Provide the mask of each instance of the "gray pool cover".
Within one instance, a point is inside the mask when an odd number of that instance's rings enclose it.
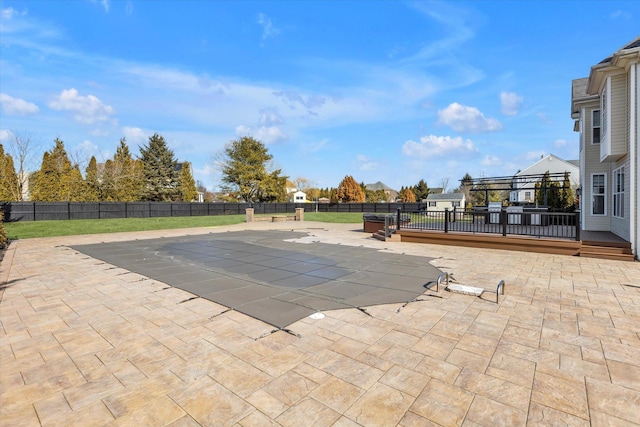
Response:
[[[376,249],[314,242],[306,244],[294,241],[309,234],[290,231],[242,231],[203,235],[72,246],[75,250],[117,266],[176,287],[281,328],[316,312],[322,311],[411,301],[424,292],[426,284],[434,282],[441,271],[429,264],[429,258],[382,252]]]

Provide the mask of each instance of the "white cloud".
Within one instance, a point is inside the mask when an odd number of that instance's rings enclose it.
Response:
[[[240,125],[236,127],[236,136],[251,136],[266,145],[269,145],[286,140],[289,136],[277,126],[262,126],[255,128],[244,125]]]
[[[329,140],[330,139],[323,139],[323,140],[302,145],[302,150],[307,153],[313,153],[317,152],[321,150],[328,144]]]
[[[523,100],[523,97],[516,94],[512,92],[501,92],[500,96],[501,104],[501,110],[503,114],[508,115],[517,115]]]
[[[624,20],[630,19],[632,18],[632,14],[630,12],[619,10],[615,10],[617,11],[612,12],[609,16],[611,20],[622,19],[626,19]]]
[[[492,155],[486,155],[482,161],[481,160],[481,165],[486,167],[499,165],[501,163],[500,159],[496,156]]]
[[[7,140],[7,141],[11,138],[13,134],[9,130],[3,129],[1,129],[0,132],[0,141],[4,141]]]
[[[140,128],[136,127],[123,127],[122,132],[128,143],[144,143],[147,138],[147,133]]]
[[[36,104],[31,103],[19,98],[14,98],[4,93],[0,93],[0,105],[2,110],[5,114],[9,114],[24,115],[37,113],[39,109]]]
[[[370,171],[377,170],[379,166],[379,163],[368,157],[364,155],[357,155],[354,163],[359,170],[364,171]]]
[[[453,154],[455,153],[462,154],[473,154],[478,151],[471,140],[457,137],[429,135],[421,137],[419,143],[411,140],[404,143],[402,149],[403,154],[410,157],[427,158]]]
[[[274,26],[270,18],[261,12],[258,16],[258,24],[262,25],[263,30],[262,39],[263,41],[272,36],[279,34],[280,30]]]
[[[278,111],[278,109],[273,107],[268,107],[260,110],[260,115],[259,124],[262,126],[266,126],[279,125],[285,123],[283,118]]]
[[[133,13],[133,5],[131,1],[129,0],[127,0],[126,7],[125,6],[125,11],[127,15],[132,15]]]
[[[76,113],[74,117],[78,122],[89,124],[108,121],[111,115],[115,114],[115,110],[110,106],[106,105],[99,99],[93,95],[83,96],[79,95],[76,89],[72,88],[67,90],[63,90],[59,96],[53,101],[49,103],[49,107],[55,110],[59,110],[72,111]]]
[[[484,117],[484,114],[474,107],[465,106],[454,102],[444,109],[438,111],[438,123],[446,125],[458,132],[471,132],[475,133],[490,132],[499,130],[503,127],[497,119]]]

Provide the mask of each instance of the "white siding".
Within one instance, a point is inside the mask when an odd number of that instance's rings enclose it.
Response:
[[[592,111],[599,108],[599,103],[594,103],[592,106],[585,108],[584,121],[584,147],[583,151],[585,172],[583,178],[581,207],[584,213],[583,229],[593,231],[610,231],[610,217],[609,215],[611,202],[609,193],[607,194],[606,201],[606,209],[607,215],[592,215],[592,174],[597,174],[602,173],[606,174],[606,179],[607,187],[610,187],[611,178],[610,167],[609,163],[600,163],[600,148],[599,144],[591,144],[592,134],[591,129]]]
[[[613,216],[613,198],[612,194],[614,190],[614,182],[613,175],[608,184],[607,192],[608,198],[611,202],[608,210],[611,217],[611,226],[610,231],[626,240],[630,240],[630,199],[629,195],[630,183],[630,157],[626,156],[625,158],[618,162],[611,163],[611,167],[612,171],[617,169],[622,166],[624,167],[624,186],[625,190],[624,203],[624,218],[618,218]]]

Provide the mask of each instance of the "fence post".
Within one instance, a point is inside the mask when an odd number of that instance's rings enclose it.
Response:
[[[576,241],[580,241],[581,239],[580,232],[581,228],[580,219],[580,210],[576,210],[575,213],[575,225],[576,223],[575,237]]]
[[[444,218],[444,232],[447,233],[448,233],[449,229],[448,225],[449,219],[449,212],[448,208],[445,208],[444,213],[445,213]]]
[[[502,235],[505,236],[506,236],[507,226],[507,213],[505,209],[501,207],[500,216],[502,227]]]
[[[456,206],[454,206],[453,209],[453,218],[452,222],[454,222],[455,224],[456,220]]]
[[[401,213],[401,208],[398,207],[397,210],[396,226],[396,230],[399,231],[400,231],[400,227]]]

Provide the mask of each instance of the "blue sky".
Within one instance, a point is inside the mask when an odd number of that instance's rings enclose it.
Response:
[[[303,177],[316,187],[336,187],[347,174],[364,183],[381,181],[396,189],[425,179],[430,186],[453,188],[467,171],[474,177],[513,175],[549,152],[566,159],[578,159],[578,139],[570,115],[571,79],[588,76],[591,67],[640,34],[640,1],[466,1],[443,2],[359,1],[173,1],[133,0],[19,1],[3,0],[0,4],[0,140],[6,143],[11,131],[28,135],[40,148],[35,167],[39,167],[42,151],[52,149],[54,137],[61,137],[70,155],[84,166],[92,154],[100,161],[111,157],[123,135],[135,155],[153,132],[163,135],[179,160],[193,163],[195,177],[214,191],[221,180],[214,159],[227,142],[247,134],[266,144],[277,168],[292,178]]]

